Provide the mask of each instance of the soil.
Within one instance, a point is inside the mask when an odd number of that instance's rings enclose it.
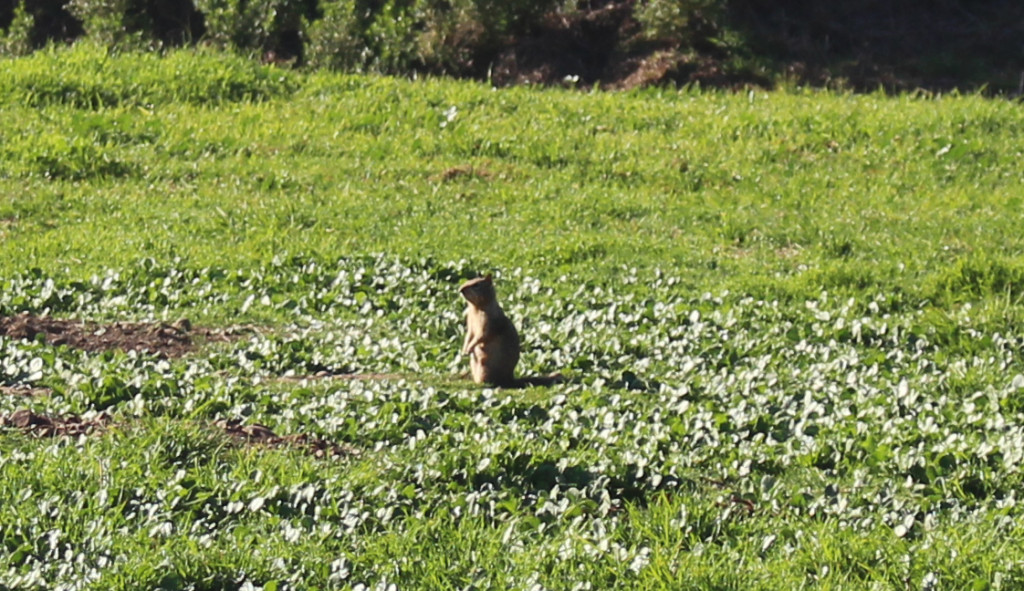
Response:
[[[231,340],[232,332],[192,326],[186,318],[172,323],[140,323],[118,322],[106,324],[54,318],[23,313],[16,316],[0,317],[0,334],[7,337],[28,340],[40,340],[55,346],[62,345],[91,352],[114,350],[149,352],[162,358],[173,358],[180,357],[192,351],[202,342],[225,342]]]
[[[331,457],[346,457],[358,455],[359,450],[351,446],[333,443],[306,433],[302,433],[280,436],[267,427],[257,424],[243,425],[236,421],[215,421],[214,426],[221,430],[234,440],[249,445],[259,445],[269,447],[292,447],[300,449],[318,458]],[[53,417],[35,413],[23,408],[7,416],[0,415],[0,427],[16,429],[35,437],[72,437],[95,434],[103,431],[112,421],[110,415],[103,413],[87,420],[80,416]]]
[[[14,385],[4,385],[0,386],[0,394],[12,396],[21,396],[28,397],[49,395],[53,392],[50,388],[25,384],[16,384]]]
[[[310,375],[300,375],[282,376],[276,379],[286,382],[296,382],[306,380],[332,380],[355,381],[378,381],[397,380],[410,377],[407,375],[392,373],[335,373],[328,371],[319,371]]]
[[[282,436],[276,434],[266,426],[255,424],[243,425],[237,421],[229,420],[215,421],[215,425],[223,430],[234,439],[249,444],[262,445],[272,447],[294,447],[302,449],[316,457],[334,457],[358,455],[358,449],[347,445],[333,443],[306,433],[299,433]]]
[[[470,165],[462,165],[449,168],[438,175],[432,177],[434,180],[449,181],[462,177],[468,177],[488,180],[493,176],[491,172],[483,168],[477,167]]]
[[[732,90],[773,87],[776,78],[808,86],[872,92],[882,88],[891,91],[973,89],[1019,96],[1024,95],[1024,79],[1018,41],[1024,29],[1024,4],[1003,0],[942,2],[926,9],[913,2],[877,1],[818,3],[801,0],[741,0],[734,2],[693,3],[682,30],[647,31],[637,18],[642,3],[635,0],[580,0],[573,11],[551,13],[525,33],[509,37],[488,53],[460,52],[471,56],[455,74],[489,81],[500,86],[527,84],[617,90],[651,86],[695,85]],[[727,13],[715,15],[717,5]],[[708,12],[698,7],[708,3]]]
[[[10,416],[0,417],[0,426],[17,428],[28,434],[38,437],[69,436],[76,436],[90,434],[100,430],[110,423],[110,416],[104,413],[87,420],[79,416],[57,417],[49,417],[24,409],[13,412]]]
[[[180,357],[194,350],[198,344],[205,342],[227,342],[238,334],[239,330],[222,331],[193,327],[186,318],[172,323],[136,323],[118,322],[107,324],[53,318],[23,313],[12,317],[0,317],[0,335],[12,338],[43,341],[56,346],[62,345],[92,352],[111,350],[144,351],[165,358]],[[243,425],[235,421],[216,421],[215,426],[237,441],[252,445],[299,448],[316,457],[356,456],[358,450],[350,446],[335,443],[303,433],[280,436],[261,424]],[[90,419],[79,416],[53,417],[23,409],[6,416],[0,414],[0,427],[17,429],[36,437],[76,436],[99,432],[111,422],[110,416],[104,413]],[[0,394],[28,397],[50,393],[50,389],[24,385],[0,386]],[[380,379],[388,377],[383,374],[353,374],[336,377],[345,379]],[[318,377],[335,377],[326,374]]]
[[[652,3],[639,0],[579,0],[567,3],[545,1],[519,3],[514,12],[529,19],[496,35],[484,30],[485,18],[472,18],[448,32],[448,24],[459,21],[449,2],[431,3],[445,18],[432,17],[434,30],[420,31],[422,21],[413,26],[431,40],[443,39],[444,47],[426,54],[422,72],[491,81],[499,85],[522,84],[566,85],[615,89],[654,85],[692,84],[729,89],[771,86],[774,79],[807,85],[860,90],[977,90],[1024,96],[1020,39],[1024,29],[1024,4],[1016,0],[946,0],[924,3],[912,0],[866,0],[818,3],[812,0],[725,0]],[[238,50],[260,54],[263,62],[301,68],[309,40],[299,23],[313,23],[324,17],[319,0],[304,0],[271,2],[283,11],[268,30],[240,43]],[[126,3],[134,7],[126,13],[139,27],[138,33],[161,47],[193,44],[207,37],[206,16],[193,0],[150,0]],[[71,42],[87,33],[84,23],[68,7],[68,0],[22,3],[33,21],[26,40],[33,50],[54,42]],[[357,37],[373,31],[360,29],[372,22],[387,22],[389,10],[398,15],[411,3],[388,4],[380,0],[360,0]],[[8,30],[15,16],[16,0],[0,0],[0,30]],[[557,7],[534,23],[537,9]],[[378,50],[388,48],[393,41],[382,41]]]
[[[634,17],[635,0],[613,0],[567,14],[553,13],[531,33],[519,37],[498,52],[488,73],[490,80],[498,86],[526,84],[539,85],[558,85],[587,88],[597,85],[603,89],[616,90],[668,84],[699,84],[703,86],[734,89],[771,86],[771,81],[763,76],[745,71],[733,71],[725,65],[728,60],[726,53],[710,46],[698,51],[682,45],[676,40],[651,40],[644,37],[641,26]],[[696,34],[697,45],[701,45],[701,35]]]

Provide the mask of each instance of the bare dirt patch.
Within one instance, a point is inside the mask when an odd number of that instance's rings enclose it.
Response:
[[[80,416],[52,417],[38,414],[26,409],[16,411],[8,416],[0,417],[0,426],[17,429],[36,437],[75,436],[91,434],[104,428],[111,422],[110,416],[104,413],[90,419],[84,419]]]
[[[0,317],[0,335],[25,340],[40,340],[55,346],[62,345],[91,352],[111,350],[138,351],[151,353],[164,358],[180,357],[194,350],[199,342],[227,342],[237,333],[192,326],[186,318],[172,323],[139,323],[119,322],[105,324],[47,317],[23,313],[16,316]]]
[[[461,165],[449,168],[432,178],[443,181],[449,181],[463,177],[467,177],[488,180],[492,177],[492,173],[486,169],[469,165]]]
[[[635,0],[611,0],[607,2],[597,2],[570,13],[553,13],[528,35],[518,37],[497,52],[488,74],[489,80],[499,86],[523,84],[572,86],[589,89],[596,84],[604,89],[617,90],[659,85],[699,84],[703,86],[733,89],[771,86],[771,80],[747,70],[737,70],[730,65],[729,54],[707,40],[717,34],[711,23],[695,17],[689,44],[677,39],[654,39],[647,36],[634,14]]]
[[[276,448],[289,447],[299,449],[317,458],[357,456],[360,451],[356,448],[348,445],[334,443],[307,433],[301,433],[279,436],[266,426],[256,424],[244,425],[234,420],[220,420],[214,422],[214,426],[236,441],[248,445],[255,445]],[[54,417],[36,413],[27,409],[22,409],[7,415],[0,415],[0,428],[15,429],[34,437],[72,437],[102,433],[113,421],[109,414],[103,413],[87,419],[76,415],[61,417]]]
[[[395,373],[336,373],[329,371],[319,371],[313,374],[282,376],[276,379],[285,382],[294,382],[318,380],[362,381],[381,381],[405,379],[411,377],[407,375]]]
[[[235,440],[252,445],[259,445],[271,447],[292,447],[301,449],[318,458],[327,457],[341,457],[358,455],[358,449],[344,444],[338,444],[304,433],[279,436],[266,426],[256,424],[244,425],[237,421],[231,420],[222,420],[214,423]]]
[[[16,384],[14,385],[0,385],[0,395],[19,396],[27,397],[42,396],[51,394],[52,390],[48,387],[36,386],[25,384]]]

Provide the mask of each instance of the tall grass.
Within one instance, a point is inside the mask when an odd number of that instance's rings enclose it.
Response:
[[[165,103],[208,105],[245,101],[261,101],[277,96],[288,96],[296,86],[295,77],[292,73],[226,54],[203,49],[174,51],[163,57],[155,53],[130,52],[120,53],[95,43],[82,42],[69,49],[52,47],[25,57],[0,57],[0,93],[6,102],[34,107],[61,105],[85,109],[112,107],[148,106]]]

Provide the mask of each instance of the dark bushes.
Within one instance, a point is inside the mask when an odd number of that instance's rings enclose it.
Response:
[[[443,73],[461,70],[481,52],[490,51],[518,35],[528,33],[536,21],[558,7],[557,0],[30,0],[0,0],[0,28],[5,32],[3,47],[10,53],[22,53],[37,49],[49,42],[69,42],[86,35],[112,47],[168,47],[204,42],[258,56],[268,61],[356,70],[374,70],[394,73],[421,70]]]
[[[734,0],[727,2],[730,26],[742,32],[750,50],[770,63],[783,65],[791,76],[805,82],[825,82],[827,77],[860,88],[977,88],[987,85],[1016,91],[1024,60],[1024,4],[1015,0],[931,0],[927,2],[912,0],[846,0],[834,2],[821,2],[814,0]]]
[[[1013,0],[932,0],[924,4],[910,0],[603,0],[20,0],[0,0],[0,52],[25,54],[50,42],[68,42],[85,35],[111,47],[153,48],[208,43],[281,64],[403,74],[418,72],[487,78],[499,83],[572,81],[577,84],[624,87],[669,81],[733,87],[785,79],[799,83],[864,89],[971,88],[1018,91],[1020,73],[1024,68],[1024,4]]]

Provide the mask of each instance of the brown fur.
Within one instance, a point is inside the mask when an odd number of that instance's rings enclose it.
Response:
[[[514,376],[515,367],[520,357],[520,339],[515,327],[498,304],[491,276],[489,275],[468,281],[458,289],[468,303],[466,310],[466,335],[462,349],[462,354],[469,354],[472,379],[477,383],[486,383],[499,386],[513,386],[517,383]]]

